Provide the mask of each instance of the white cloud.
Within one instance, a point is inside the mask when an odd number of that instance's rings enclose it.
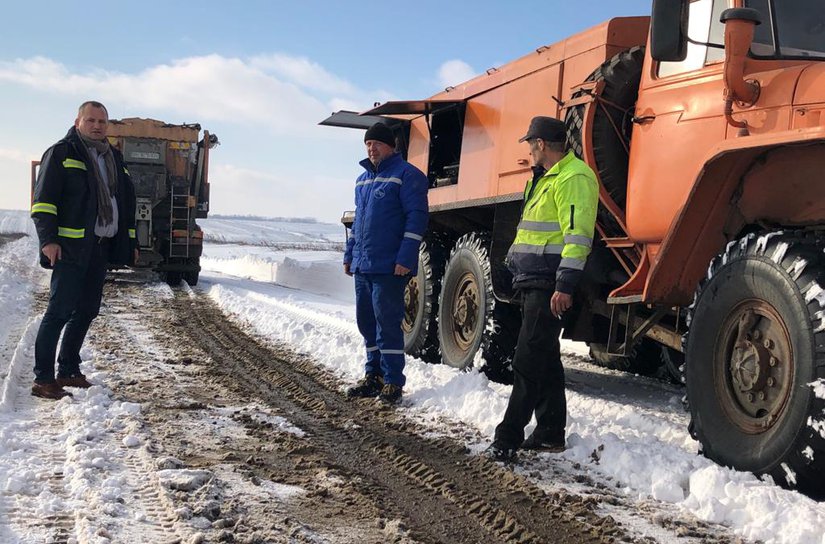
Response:
[[[304,57],[293,57],[278,53],[266,55],[260,55],[251,58],[249,62],[250,66],[283,78],[304,88],[317,90],[333,94],[342,94],[349,97],[360,95],[360,91],[352,84],[330,73],[320,65]]]
[[[451,86],[455,86],[468,80],[476,76],[477,72],[468,64],[461,60],[455,59],[444,62],[440,67],[438,71],[438,84],[444,88]]]
[[[0,133],[0,208],[28,208],[29,193],[29,161],[55,142],[73,121],[75,105],[90,97],[104,101],[114,117],[149,117],[174,123],[197,122],[219,136],[223,145],[213,151],[210,164],[211,204],[213,212],[282,216],[311,216],[337,222],[342,210],[353,208],[353,181],[360,171],[357,162],[365,156],[361,136],[357,131],[320,127],[316,124],[338,109],[366,110],[377,100],[383,101],[394,98],[383,90],[363,90],[307,59],[276,55],[246,59],[210,55],[180,59],[129,73],[95,69],[79,69],[41,56],[0,62],[0,93],[8,103],[24,103],[39,114],[38,123],[23,124],[25,117],[12,115],[12,125],[22,127],[14,135]],[[24,149],[38,149],[34,154]]]
[[[4,159],[10,161],[29,164],[32,159],[35,155],[39,158],[39,155],[18,149],[6,148],[0,148],[0,159]]]
[[[134,74],[97,70],[85,73],[75,73],[64,65],[42,56],[0,63],[0,80],[82,99],[89,96],[97,97],[118,111],[149,112],[202,122],[218,121],[242,125],[265,126],[276,134],[317,135],[317,123],[331,113],[335,107],[344,105],[349,109],[364,110],[378,97],[385,98],[387,93],[380,91],[367,92],[330,73],[321,66],[305,58],[278,54],[254,57],[247,60],[214,55],[185,58],[170,63],[153,66]],[[334,137],[335,131],[324,131],[326,137]]]

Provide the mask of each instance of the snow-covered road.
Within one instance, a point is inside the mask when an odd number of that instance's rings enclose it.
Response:
[[[825,543],[825,506],[749,474],[723,468],[698,455],[698,444],[688,436],[681,388],[643,378],[602,370],[587,364],[581,346],[567,344],[565,351],[568,385],[568,450],[561,454],[543,454],[527,458],[519,471],[547,489],[563,489],[600,498],[614,497],[599,507],[638,534],[663,543],[691,533],[679,527],[708,523],[713,534],[769,543]],[[119,499],[132,483],[112,466],[133,457],[138,435],[129,432],[142,420],[141,409],[115,400],[106,372],[100,371],[108,354],[89,349],[86,364],[99,386],[73,400],[51,404],[28,398],[34,327],[38,319],[33,293],[44,288],[46,275],[35,267],[35,243],[28,237],[0,246],[0,374],[4,392],[0,412],[0,518],[14,519],[15,512],[29,512],[45,518],[67,501],[88,501],[89,489],[95,489],[98,504],[88,503],[85,511],[124,520],[120,534],[141,534],[140,516]],[[279,245],[279,228],[268,232],[269,247],[243,245],[260,237],[260,227],[235,221],[232,245],[211,243],[206,246],[200,283],[194,290],[212,299],[228,317],[249,327],[263,338],[288,343],[348,383],[361,375],[362,346],[354,321],[351,281],[341,273],[340,254],[334,251],[308,251]],[[462,372],[409,359],[403,410],[436,434],[454,434],[457,422],[468,431],[463,436],[472,452],[484,449],[506,405],[510,387],[493,383],[476,371]],[[0,524],[0,542],[42,542],[43,533],[18,521]],[[340,226],[312,224],[301,240],[334,241],[341,239]],[[0,232],[26,232],[25,212],[0,212]],[[105,542],[106,535],[78,533],[77,542]],[[44,433],[39,430],[45,420],[61,421]],[[289,223],[282,232],[300,232],[300,224]],[[138,464],[149,474],[156,468]],[[251,233],[243,239],[244,227]]]

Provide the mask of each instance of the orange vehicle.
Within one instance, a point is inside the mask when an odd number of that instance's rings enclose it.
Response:
[[[197,124],[175,125],[151,119],[129,118],[109,121],[108,140],[123,153],[125,163],[135,186],[137,202],[136,217],[136,231],[140,254],[139,267],[149,267],[157,271],[171,284],[178,284],[182,278],[190,285],[196,285],[199,278],[200,262],[203,246],[203,234],[195,219],[208,217],[210,197],[208,170],[210,149],[219,144],[217,137],[206,131],[200,136],[201,127]]]
[[[322,123],[363,128],[380,118],[395,130],[401,152],[430,177],[430,230],[421,248],[419,274],[408,285],[405,327],[408,354],[460,367],[481,363],[490,375],[506,378],[519,324],[503,259],[516,231],[525,180],[529,177],[528,146],[517,143],[533,115],[552,115],[567,122],[569,146],[596,170],[601,183],[596,239],[577,298],[577,311],[565,323],[565,336],[588,342],[595,360],[606,365],[651,372],[663,362],[673,376],[685,381],[693,433],[707,456],[724,465],[771,476],[778,482],[816,496],[825,496],[825,225],[825,183],[819,180],[825,161],[825,7],[797,0],[654,0],[651,17],[618,18],[548,46],[425,100],[387,102],[359,115],[341,111]]]

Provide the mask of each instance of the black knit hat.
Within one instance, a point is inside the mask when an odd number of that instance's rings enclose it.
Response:
[[[537,116],[532,118],[526,135],[518,140],[521,142],[536,138],[541,139],[547,142],[564,142],[566,139],[566,128],[565,123],[555,118],[544,116]]]
[[[392,130],[386,125],[380,122],[377,122],[370,127],[365,133],[364,142],[371,140],[379,141],[386,144],[395,150],[396,142]]]

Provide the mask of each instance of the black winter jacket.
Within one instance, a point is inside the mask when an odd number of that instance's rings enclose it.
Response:
[[[65,137],[48,149],[43,156],[34,190],[31,216],[35,224],[41,249],[48,243],[57,243],[61,246],[63,262],[83,265],[88,261],[93,244],[97,243],[94,231],[97,215],[97,188],[91,156],[76,130],[73,126]],[[135,225],[135,212],[136,204],[134,187],[119,150],[112,148],[118,175],[116,200],[118,208],[118,230],[108,247],[107,261],[113,266],[132,265],[136,246]],[[40,264],[45,268],[51,268],[49,261],[40,251]]]

